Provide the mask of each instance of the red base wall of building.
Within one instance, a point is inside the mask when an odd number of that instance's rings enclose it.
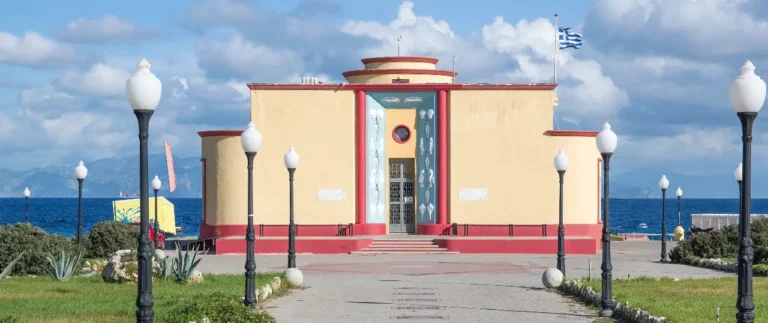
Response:
[[[493,253],[516,254],[557,254],[557,238],[552,238],[548,239],[532,237],[527,239],[523,238],[517,239],[500,239],[486,238],[482,239],[469,237],[465,238],[437,238],[434,240],[436,244],[443,248],[461,253]],[[588,237],[567,237],[565,243],[565,250],[566,254],[583,254],[594,255],[599,249],[594,238]]]
[[[351,251],[358,251],[368,246],[372,243],[373,239],[366,239],[346,238],[342,237],[336,238],[318,238],[305,237],[296,239],[296,253],[327,254],[345,254]],[[256,253],[265,254],[287,254],[288,246],[288,241],[287,237],[278,238],[276,237],[256,237],[254,244]],[[242,254],[246,253],[246,242],[243,236],[236,238],[225,238],[216,240],[216,254]]]

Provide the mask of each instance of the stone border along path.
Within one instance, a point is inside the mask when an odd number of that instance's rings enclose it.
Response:
[[[588,323],[605,321],[597,318],[595,311],[557,292],[541,288],[541,276],[545,268],[555,267],[556,255],[459,254],[455,255],[385,255],[369,256],[347,255],[306,255],[298,254],[297,265],[303,272],[307,289],[295,290],[284,296],[264,303],[266,309],[281,323],[334,323],[485,322]],[[612,242],[614,277],[641,276],[696,278],[734,275],[685,265],[658,263],[659,242]],[[206,255],[198,268],[205,273],[242,273],[245,259],[244,255]],[[588,262],[591,261],[591,278],[600,279],[600,254],[590,256],[566,256],[567,273],[572,277],[586,277],[590,275]],[[256,255],[257,270],[261,272],[282,271],[287,263],[285,255]],[[397,295],[407,293],[415,295]]]

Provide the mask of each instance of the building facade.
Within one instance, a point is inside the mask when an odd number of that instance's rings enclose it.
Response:
[[[461,84],[453,82],[456,73],[436,69],[437,59],[421,57],[379,57],[362,59],[365,69],[342,73],[349,84],[251,84],[251,119],[263,136],[263,145],[254,162],[254,219],[261,236],[286,235],[289,213],[288,174],[283,164],[283,154],[293,145],[302,160],[295,174],[295,218],[301,236],[416,234],[421,235],[454,235],[451,224],[456,223],[460,235],[507,236],[557,235],[559,184],[552,158],[563,148],[571,159],[565,178],[564,215],[567,235],[592,237],[599,246],[601,160],[595,145],[596,132],[553,130],[553,105],[556,101],[555,84]],[[203,218],[199,239],[244,235],[247,221],[247,178],[246,159],[239,142],[241,130],[201,131],[203,174]]]

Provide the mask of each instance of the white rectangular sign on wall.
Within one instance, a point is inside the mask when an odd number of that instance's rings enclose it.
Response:
[[[317,201],[341,201],[345,200],[345,189],[317,189]]]
[[[488,199],[487,193],[487,189],[476,189],[459,189],[459,200],[474,201],[484,201]]]

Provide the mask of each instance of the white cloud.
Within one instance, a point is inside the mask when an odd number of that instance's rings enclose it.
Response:
[[[763,1],[733,0],[662,1],[658,0],[594,0],[590,14],[590,18],[594,19],[602,34],[596,36],[631,42],[638,39],[643,39],[634,46],[642,46],[649,49],[661,44],[676,45],[681,49],[690,52],[705,51],[706,55],[745,53],[745,51],[767,53],[768,43],[761,41],[768,32],[768,20],[757,18],[757,11],[748,10],[749,2]],[[600,26],[612,26],[621,28],[600,28]],[[663,37],[658,36],[663,33]]]
[[[68,70],[62,73],[55,82],[56,86],[61,89],[73,93],[101,97],[119,96],[125,94],[125,82],[130,77],[130,73],[121,69],[101,63],[93,64],[87,71],[72,70]]]
[[[21,38],[15,35],[10,33],[0,31],[0,63],[14,64],[18,65],[36,67],[51,67],[60,66],[71,62],[76,59],[75,50],[70,46],[61,44],[38,33],[34,32],[26,32]]]
[[[59,36],[67,41],[85,43],[112,43],[136,40],[148,39],[157,36],[157,32],[152,30],[138,27],[132,23],[124,20],[120,20],[116,15],[105,15],[101,19],[95,20],[84,18],[80,18],[69,23],[64,30],[59,31]]]
[[[287,49],[275,48],[245,40],[241,35],[236,35],[225,42],[210,40],[202,40],[197,45],[197,53],[200,64],[207,66],[206,71],[213,76],[233,75],[247,79],[262,81],[274,81],[287,74],[296,73],[302,69],[302,59],[297,53]]]

